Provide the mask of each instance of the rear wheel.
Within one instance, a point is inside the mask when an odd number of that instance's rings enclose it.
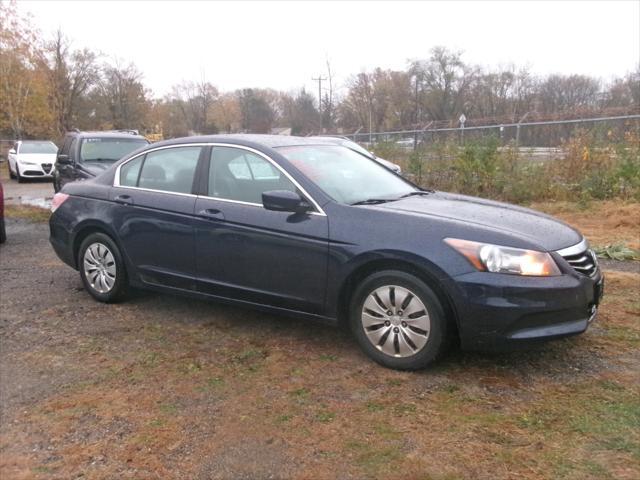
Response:
[[[98,301],[109,303],[123,299],[126,295],[128,288],[128,281],[125,266],[119,248],[110,237],[102,233],[93,233],[86,237],[80,247],[78,254],[78,265],[81,277],[86,290]]]
[[[413,370],[423,368],[441,356],[449,345],[450,327],[441,303],[431,288],[418,278],[406,272],[389,270],[370,275],[359,285],[352,297],[350,312],[350,322],[352,331],[363,351],[375,361],[387,367],[402,370]]]

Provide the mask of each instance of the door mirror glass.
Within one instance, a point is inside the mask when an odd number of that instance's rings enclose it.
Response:
[[[310,206],[298,193],[285,190],[273,190],[273,191],[262,192],[262,202],[265,209],[275,211],[302,213],[309,210]]]
[[[70,161],[69,155],[63,154],[61,154],[57,156],[57,163],[62,164],[71,164],[71,159]]]

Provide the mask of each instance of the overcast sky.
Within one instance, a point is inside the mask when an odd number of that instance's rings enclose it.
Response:
[[[33,14],[35,23],[46,35],[61,27],[77,47],[87,47],[103,52],[105,56],[133,62],[143,73],[145,83],[157,96],[167,93],[171,85],[187,79],[199,79],[202,75],[222,90],[254,86],[288,90],[303,86],[318,91],[311,78],[326,71],[326,57],[330,59],[336,82],[341,87],[350,75],[376,67],[404,69],[409,58],[426,58],[431,48],[438,45],[463,51],[465,61],[487,67],[512,63],[528,67],[535,73],[577,73],[593,75],[606,80],[633,70],[640,61],[640,1],[614,1],[586,2],[402,2],[398,1],[322,2],[247,2],[110,2],[22,1],[19,8]]]

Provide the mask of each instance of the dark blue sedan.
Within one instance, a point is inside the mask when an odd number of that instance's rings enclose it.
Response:
[[[593,319],[603,290],[603,277],[585,239],[579,232],[551,217],[528,209],[466,196],[423,190],[366,157],[345,147],[297,137],[245,135],[182,138],[150,145],[129,155],[91,181],[69,183],[55,196],[50,224],[51,242],[60,259],[79,271],[86,290],[100,302],[122,300],[130,286],[197,296],[334,323],[348,323],[362,349],[375,361],[396,369],[420,369],[438,357],[457,336],[464,348],[491,349],[582,333]]]

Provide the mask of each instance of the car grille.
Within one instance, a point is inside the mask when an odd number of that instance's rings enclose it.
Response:
[[[566,255],[562,257],[573,267],[573,269],[577,272],[586,276],[593,276],[596,272],[598,267],[595,253],[591,249],[587,249],[580,253],[572,255]]]
[[[43,163],[42,166],[43,171],[47,174],[52,170],[52,164],[48,163]]]

